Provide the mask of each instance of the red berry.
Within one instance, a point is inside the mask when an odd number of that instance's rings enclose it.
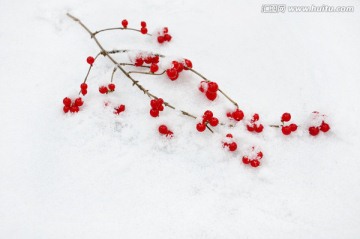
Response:
[[[176,61],[173,61],[172,64],[173,64],[173,68],[176,69],[177,72],[181,72],[184,68],[183,64]]]
[[[117,109],[116,107],[114,112],[115,114],[119,114],[124,111],[125,111],[125,105],[120,105]]]
[[[282,126],[282,130],[281,128],[283,134],[286,135],[290,135],[292,131],[290,127],[291,126]]]
[[[320,127],[320,130],[325,133],[326,132],[330,130],[330,128],[329,124],[328,124],[323,121]]]
[[[150,101],[150,106],[154,109],[158,109],[161,104],[158,100],[154,99]]]
[[[215,92],[218,90],[218,84],[214,82],[209,82],[208,85],[208,91]]]
[[[81,90],[86,90],[88,87],[89,86],[85,83],[82,83],[80,86]]]
[[[204,92],[205,91],[204,86],[205,85],[207,85],[206,81],[201,81],[199,86],[199,90],[202,92]]]
[[[164,34],[164,40],[169,42],[170,40],[171,42],[172,36],[170,34]]]
[[[226,137],[231,138],[233,138],[233,135],[229,133],[229,134],[226,135]]]
[[[252,120],[250,121],[255,122],[259,120],[259,116],[256,112],[253,116]]]
[[[292,132],[295,132],[296,131],[298,126],[295,124],[290,124],[289,126]]]
[[[146,22],[145,21],[141,21],[141,27],[144,28],[146,27]]]
[[[175,68],[171,68],[171,69],[166,70],[167,76],[168,74],[169,79],[174,80],[176,80],[178,77],[178,73],[176,69]]]
[[[283,122],[287,122],[291,120],[291,114],[289,113],[283,113],[282,117],[281,118],[282,123]]]
[[[232,113],[231,112],[227,112],[226,115],[227,117],[232,118]]]
[[[153,73],[157,72],[159,68],[157,64],[153,63],[152,65],[151,63],[150,70],[152,73]]]
[[[95,59],[91,56],[90,55],[87,59],[87,63],[91,65],[94,63]]]
[[[153,117],[158,117],[159,115],[159,110],[155,109],[151,109],[150,111],[150,115]]]
[[[163,29],[163,33],[168,33],[168,27],[164,27]]]
[[[252,167],[258,167],[260,165],[260,161],[255,159],[256,160],[252,160],[250,163]]]
[[[169,130],[168,131],[166,134],[166,137],[168,137],[172,138],[173,136],[173,132]]]
[[[146,27],[142,27],[140,31],[141,31],[142,34],[147,34],[148,31]]]
[[[164,100],[162,98],[158,98],[157,101],[158,101],[160,105],[164,103]]]
[[[122,19],[122,26],[125,28],[127,28],[128,22],[125,18],[123,21]]]
[[[163,111],[164,110],[164,106],[161,104],[158,109],[159,111]]]
[[[255,124],[254,127],[255,132],[260,133],[262,132],[264,128],[262,124],[258,125]]]
[[[115,84],[112,83],[108,85],[108,87],[110,91],[114,91],[115,89]]]
[[[309,130],[309,134],[313,136],[314,136],[318,135],[320,130],[318,129],[320,128],[312,126],[307,130]]]
[[[70,108],[69,106],[64,106],[63,109],[64,113],[65,113],[69,112]]]
[[[81,92],[84,96],[87,94],[87,90],[86,89],[82,89]]]
[[[235,121],[240,121],[244,118],[244,114],[242,110],[238,109],[236,109],[231,115],[233,119],[237,120]]]
[[[70,107],[70,112],[73,113],[77,113],[79,111],[79,107],[75,105],[74,105]]]
[[[193,67],[192,62],[190,60],[186,59],[184,59],[184,60],[186,67],[191,68]]]
[[[248,157],[244,156],[243,156],[242,160],[244,164],[249,164],[250,163],[250,159]]]
[[[107,94],[108,92],[108,91],[107,87],[103,86],[100,86],[99,88],[99,92],[102,94]]]
[[[135,62],[135,66],[142,66],[144,62],[142,58],[136,58]]]
[[[64,105],[69,107],[71,104],[71,99],[67,97],[66,96],[63,100],[63,103]]]
[[[166,125],[160,125],[158,129],[160,134],[167,134],[168,133],[168,129]]]
[[[164,36],[158,36],[157,39],[160,44],[162,44],[165,40]]]
[[[263,158],[263,154],[260,150],[257,154],[257,159],[262,159]]]
[[[81,97],[80,97],[76,99],[75,100],[74,102],[75,106],[82,106],[84,102],[83,102]]]
[[[212,118],[211,118],[209,122],[211,126],[215,127],[216,126],[219,124],[219,120],[215,117],[214,117]]]
[[[152,62],[152,58],[153,57],[149,56],[145,58],[144,62],[147,64],[151,64]]]
[[[214,101],[216,99],[217,95],[217,94],[218,93],[214,92],[207,91],[206,94],[207,99],[212,100],[210,101]]]
[[[152,57],[152,63],[156,64],[159,63],[159,56],[158,55],[154,55],[156,56]]]
[[[234,142],[233,142],[229,144],[229,150],[231,151],[235,151],[237,148],[237,144]]]
[[[206,121],[210,120],[213,116],[213,112],[209,110],[208,110],[204,112],[203,117]]]
[[[198,123],[196,126],[197,131],[202,132],[206,129],[206,125],[202,123]]]
[[[254,127],[250,125],[247,125],[247,129],[249,132],[253,132],[254,131]]]

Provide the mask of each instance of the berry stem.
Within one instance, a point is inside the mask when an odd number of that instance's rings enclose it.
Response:
[[[145,89],[138,81],[131,77],[131,75],[109,54],[114,54],[120,52],[124,52],[124,50],[120,51],[116,51],[116,50],[108,52],[104,48],[100,43],[96,37],[90,30],[88,27],[87,27],[77,18],[68,13],[66,15],[74,21],[77,22],[89,33],[91,37],[95,42],[101,50],[101,54],[108,58],[112,63],[116,65],[116,66],[123,74],[127,76],[128,80],[129,78],[135,87],[135,84],[139,89],[151,99],[157,99],[159,98],[148,91],[150,90]],[[191,118],[196,119],[197,117],[185,111],[181,110],[180,111],[182,114]],[[169,103],[167,102],[162,103],[167,107],[171,108],[171,109],[175,110],[176,108]],[[213,132],[210,128],[209,131]]]
[[[111,78],[111,84],[113,81],[114,75],[117,69],[117,67],[115,66],[112,73]]]
[[[167,71],[163,71],[162,73],[156,73],[148,72],[134,71],[130,71],[127,73],[132,74],[141,74],[156,75],[162,75]]]
[[[92,33],[92,37],[93,37],[99,33],[107,31],[120,30],[127,30],[136,31],[141,33],[141,30],[136,29],[132,28],[131,28],[115,27],[113,28],[108,28],[96,31],[97,32]],[[148,33],[145,35],[151,36],[152,36],[152,35]]]

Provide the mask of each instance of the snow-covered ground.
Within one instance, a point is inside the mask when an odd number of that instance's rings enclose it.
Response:
[[[0,77],[1,81],[0,96],[0,238],[13,239],[144,238],[257,238],[360,238],[360,131],[359,127],[360,107],[360,5],[358,1],[326,1],[328,5],[355,5],[355,13],[297,13],[261,14],[261,4],[277,2],[228,0],[224,1],[144,0],[20,1],[0,0]],[[127,18],[130,26],[138,27],[140,20],[147,20],[149,31],[167,25],[174,39],[170,44],[159,46],[153,40],[135,32],[106,32],[98,38],[107,48],[151,50],[175,57],[184,57],[191,59],[196,69],[218,83],[223,90],[236,99],[246,115],[257,112],[265,124],[277,123],[283,111],[291,112],[295,123],[306,125],[310,112],[317,110],[330,116],[331,132],[313,138],[303,128],[290,137],[285,137],[276,129],[266,127],[263,134],[256,135],[246,132],[242,123],[231,129],[217,126],[215,134],[196,132],[194,121],[167,108],[157,120],[149,116],[149,100],[120,73],[115,74],[116,94],[105,96],[99,94],[96,87],[110,80],[112,65],[107,59],[99,58],[89,79],[89,93],[85,98],[85,105],[79,114],[71,115],[62,113],[62,99],[67,96],[75,96],[88,67],[85,60],[88,55],[95,55],[99,50],[94,42],[82,28],[65,16],[67,11],[77,16],[92,30],[119,26],[122,19]],[[224,121],[224,111],[233,107],[221,96],[210,104],[197,89],[199,79],[188,72],[174,83],[164,77],[144,76],[138,78],[142,84],[174,105],[200,116],[207,109],[211,109]],[[260,146],[264,153],[262,165],[255,169],[241,163],[241,152],[250,145]],[[240,149],[236,154],[221,148],[221,138],[228,132],[233,133]],[[165,122],[176,134],[172,140],[159,136],[156,127]],[[111,108],[102,106],[104,101],[126,105],[126,111],[119,116],[112,114]],[[314,1],[291,1],[293,5],[318,4]]]

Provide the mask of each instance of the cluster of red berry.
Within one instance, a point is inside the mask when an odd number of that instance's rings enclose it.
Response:
[[[282,127],[281,125],[281,130],[284,135],[290,135],[291,133],[296,131],[298,127],[296,124],[292,123],[288,125],[284,125],[285,122],[289,122],[291,119],[291,114],[289,113],[283,113],[282,118],[281,116]]]
[[[109,84],[107,85],[109,86],[100,86],[99,88],[99,92],[102,94],[107,94],[111,92],[115,91],[115,84],[111,83]]]
[[[165,41],[170,42],[172,38],[172,37],[168,32],[168,28],[166,27],[165,26],[162,30],[162,32],[158,32],[158,34],[157,41],[161,44],[165,42]]]
[[[237,121],[241,121],[244,117],[244,115],[243,111],[237,108],[235,111],[231,112],[227,112],[227,117],[233,119]]]
[[[199,86],[199,90],[206,95],[207,99],[211,100],[211,101],[215,100],[217,96],[218,84],[215,82],[211,82],[201,81],[200,85]]]
[[[141,29],[140,30],[142,34],[147,34],[148,30],[147,31],[146,25],[147,25],[145,21],[141,21],[140,26],[141,24]]]
[[[245,164],[249,164],[253,167],[257,167],[260,166],[260,161],[263,157],[263,155],[262,151],[258,150],[257,149],[256,151],[254,146],[252,146],[248,155],[244,155],[242,158],[242,162]]]
[[[80,86],[81,92],[81,94],[85,96],[87,94],[87,90],[88,86],[86,83],[82,83]]]
[[[213,112],[209,110],[206,111],[205,111],[202,118],[202,122],[197,124],[196,127],[196,128],[199,132],[203,132],[206,128],[206,125],[209,124],[214,127],[216,127],[219,123],[219,119],[213,116]]]
[[[180,72],[182,72],[184,69],[187,70],[187,68],[192,68],[192,63],[190,60],[184,59],[184,62],[174,61],[172,61],[172,67],[166,70],[166,73],[169,79],[173,81],[178,79]],[[185,66],[187,67],[184,67]]]
[[[63,100],[64,107],[63,108],[64,113],[69,113],[67,112],[75,113],[79,112],[80,108],[83,104],[84,103],[81,97],[75,99],[73,103],[70,98],[66,97]]]
[[[159,112],[164,110],[163,102],[164,104],[164,102],[162,98],[157,98],[159,99],[154,99],[150,101],[151,110],[150,111],[150,115],[153,117],[157,117],[159,116]]]
[[[226,139],[222,142],[223,144],[223,148],[228,147],[229,151],[233,152],[234,151],[237,149],[237,143],[233,141],[233,135],[229,133],[229,134],[226,135]]]
[[[135,58],[135,62],[134,65],[137,66],[142,66],[145,64],[143,63],[151,65],[159,63],[159,56],[157,55],[139,55]]]
[[[311,126],[308,128],[309,132],[310,135],[315,136],[319,134],[321,130],[324,133],[328,132],[330,130],[330,126],[329,124],[325,122],[326,115],[320,115],[319,112],[315,111],[316,112],[313,112],[312,122],[312,126]]]
[[[173,132],[171,130],[170,131],[166,125],[160,125],[158,129],[158,130],[160,134],[165,135],[168,137],[172,138],[173,136]]]
[[[264,127],[261,123],[258,123],[259,119],[260,119],[259,114],[255,113],[250,121],[247,125],[247,129],[249,132],[253,132],[260,133],[263,131]]]
[[[120,105],[116,108],[114,108],[114,114],[119,114],[125,111],[125,105],[122,104]]]

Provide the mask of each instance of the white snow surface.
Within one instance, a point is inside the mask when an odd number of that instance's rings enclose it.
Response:
[[[227,238],[318,238],[360,238],[360,141],[359,137],[360,97],[360,3],[356,1],[326,1],[328,5],[355,5],[355,13],[301,13],[261,14],[261,4],[283,2],[226,0],[222,1],[158,0],[48,1],[0,0],[0,70],[1,88],[0,113],[0,238],[12,239],[145,238]],[[67,96],[75,97],[88,68],[86,57],[100,52],[95,43],[81,27],[66,16],[67,11],[79,18],[93,31],[108,27],[117,27],[125,17],[131,27],[138,27],[143,19],[147,21],[149,32],[167,25],[174,40],[160,47],[154,40],[139,33],[127,31],[106,32],[98,37],[107,49],[139,49],[158,52],[170,56],[168,60],[184,57],[192,60],[194,68],[212,80],[237,101],[248,117],[255,112],[259,113],[261,122],[267,125],[279,122],[282,112],[292,112],[293,122],[303,125],[296,134],[286,137],[277,129],[266,127],[261,135],[250,134],[240,122],[235,128],[215,127],[215,134],[195,132],[195,121],[167,108],[157,119],[149,117],[149,99],[136,88],[119,72],[115,74],[116,92],[106,96],[98,94],[98,86],[109,81],[113,65],[107,58],[99,57],[89,78],[89,93],[80,112],[74,115],[62,113],[62,99]],[[199,116],[210,108],[222,121],[226,121],[225,112],[234,107],[222,96],[210,103],[197,89],[200,79],[186,71],[175,83],[165,77],[136,76],[144,86],[179,108]],[[331,126],[330,133],[311,138],[306,131],[310,113],[315,110],[327,115]],[[241,163],[242,152],[252,145],[260,147],[264,154],[261,167],[254,169]],[[240,149],[232,154],[220,146],[226,133],[233,133]],[[118,116],[112,113],[111,107],[104,107],[104,101],[126,105],[126,111]],[[176,135],[172,140],[157,133],[157,127],[165,122]],[[321,4],[314,1],[290,1],[294,5]]]

